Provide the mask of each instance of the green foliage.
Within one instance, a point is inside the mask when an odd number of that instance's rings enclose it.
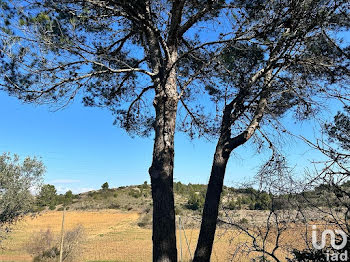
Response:
[[[234,191],[241,194],[235,198],[237,199],[231,199],[224,207],[232,210],[239,209],[245,209],[247,208],[253,210],[266,210],[270,208],[271,204],[271,196],[265,192],[261,192],[252,188],[241,188]]]
[[[54,185],[47,184],[42,186],[41,190],[38,195],[36,201],[37,205],[42,207],[46,206],[50,206],[51,207],[56,206],[57,202],[57,193],[56,189]]]
[[[136,198],[141,198],[139,197],[143,196],[142,192],[139,188],[135,189],[137,188],[131,188],[129,192],[128,191],[128,195],[133,197]]]
[[[231,210],[238,210],[242,209],[242,199],[239,195],[236,200],[230,200],[225,207]]]
[[[269,209],[271,203],[271,199],[270,195],[265,192],[263,192],[257,195],[259,196],[256,197],[256,201],[254,205],[254,209],[257,210],[265,210]]]
[[[142,187],[140,188],[144,190],[149,188],[149,186],[147,182],[148,181],[144,181],[144,183],[140,186]]]
[[[5,154],[0,155],[0,228],[5,224],[11,224],[24,215],[34,210],[34,197],[30,194],[30,189],[36,189],[40,187],[40,183],[45,169],[43,163],[35,158],[31,158],[27,157],[21,162],[18,156],[4,153]]]
[[[245,218],[243,218],[239,220],[239,224],[243,224],[242,225],[248,224],[248,220]]]
[[[186,206],[188,209],[195,210],[199,210],[203,208],[204,206],[205,199],[205,195],[203,193],[197,192],[192,191],[189,196]]]
[[[109,189],[109,185],[108,182],[104,182],[106,183],[102,184],[101,188],[104,190],[108,190]]]
[[[173,188],[174,186],[174,192],[178,194],[184,194],[187,190],[187,186],[183,184],[180,182],[175,182]]]
[[[71,190],[69,190],[65,193],[64,198],[64,204],[63,202],[64,206],[65,206],[69,205],[73,203],[73,200],[74,196]]]
[[[350,150],[350,140],[349,136],[350,132],[350,106],[345,106],[344,108],[344,112],[338,112],[334,118],[334,119],[333,123],[326,124],[326,129],[330,138],[331,141],[341,145],[339,146],[345,150]]]
[[[227,205],[225,207],[231,210],[239,209],[241,208],[237,208],[239,207],[236,205],[236,201],[232,200],[230,201],[229,201]]]

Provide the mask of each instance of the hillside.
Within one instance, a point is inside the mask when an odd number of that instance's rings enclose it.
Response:
[[[13,262],[33,261],[33,257],[38,253],[30,246],[34,243],[39,243],[50,238],[55,246],[60,235],[64,203],[66,205],[65,220],[65,229],[68,233],[77,228],[82,228],[82,233],[77,252],[80,261],[99,262],[115,262],[150,261],[152,254],[152,232],[151,228],[152,214],[151,187],[145,182],[144,184],[117,188],[105,188],[74,195],[69,191],[65,194],[50,196],[46,201],[54,201],[45,203],[42,193],[36,199],[37,208],[42,210],[36,217],[28,216],[14,226],[7,238],[3,240],[0,252],[0,261]],[[296,214],[291,206],[287,204],[306,195],[311,199],[315,199],[318,204],[324,204],[323,199],[327,196],[329,201],[328,188],[321,186],[313,190],[294,195],[287,195],[275,196],[249,188],[243,188],[237,189],[229,187],[224,188],[219,218],[224,221],[237,224],[252,230],[265,227],[272,201],[278,201],[282,217],[285,211],[289,218],[293,218]],[[185,185],[179,182],[174,185],[177,218],[176,222],[179,250],[179,256],[182,252],[185,262],[192,256],[189,250],[194,251],[199,231],[200,218],[206,189],[206,185]],[[213,261],[230,261],[233,255],[232,250],[240,243],[250,243],[249,237],[235,226],[224,223],[218,223],[217,235],[214,244]],[[285,229],[281,243],[300,250],[304,248],[302,237],[305,233],[303,227],[289,219],[287,223],[291,226]],[[249,261],[257,254],[251,253],[247,256],[244,252],[238,254],[234,261]],[[312,208],[307,216],[317,221],[322,217]],[[277,253],[277,257],[284,258],[289,254],[286,249],[282,248]],[[52,186],[47,186],[45,192],[54,192]],[[274,236],[274,230],[270,238]]]
[[[68,207],[75,210],[117,209],[124,211],[133,211],[142,212],[147,211],[152,207],[151,188],[147,183],[140,185],[123,186],[116,188],[108,188],[90,191],[74,195],[69,191],[65,194],[57,195],[51,199],[43,201],[38,198],[37,201],[38,206],[46,207],[52,210],[62,207],[63,203],[67,200],[67,193],[71,194],[68,198]],[[222,204],[223,208],[232,209],[262,210],[267,209],[272,197],[265,192],[260,192],[252,188],[238,189],[230,187],[224,187],[222,198]],[[203,208],[207,186],[200,184],[183,184],[177,181],[174,186],[176,213],[188,212],[195,213]]]
[[[124,186],[116,188],[106,188],[82,193],[74,195],[69,190],[66,194],[56,195],[44,200],[37,196],[37,207],[40,211],[47,209],[59,211],[63,211],[63,204],[67,205],[67,210],[88,211],[104,210],[108,209],[123,212],[131,212],[140,214],[138,225],[141,227],[150,227],[152,219],[152,208],[151,187],[146,182],[140,185]],[[224,187],[221,200],[220,217],[222,218],[228,215],[237,219],[237,221],[255,223],[263,222],[272,206],[275,209],[291,210],[295,209],[294,203],[303,204],[305,208],[314,206],[321,206],[327,203],[331,200],[330,196],[327,192],[327,187],[323,185],[313,190],[293,195],[283,195],[275,196],[271,194],[251,188],[242,188]],[[190,227],[198,227],[200,222],[201,212],[204,204],[206,189],[206,185],[198,184],[183,184],[179,182],[174,183],[175,203],[175,213],[185,218],[185,226]],[[308,202],[303,201],[306,195],[308,199]]]

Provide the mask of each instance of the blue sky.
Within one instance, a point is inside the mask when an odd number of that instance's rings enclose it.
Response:
[[[139,184],[149,180],[148,169],[151,163],[153,143],[152,138],[132,138],[123,130],[112,124],[114,119],[111,113],[105,109],[84,107],[78,100],[69,106],[62,110],[54,112],[48,107],[22,103],[14,97],[9,97],[5,92],[0,92],[0,113],[2,117],[0,132],[0,152],[9,152],[18,154],[22,157],[29,156],[36,156],[41,158],[47,168],[44,182],[54,184],[60,193],[70,190],[74,192],[80,192],[100,188],[101,184],[107,181],[112,188],[124,185]],[[216,141],[198,140],[190,141],[185,135],[178,133],[175,139],[175,166],[174,175],[175,181],[180,181],[184,183],[208,183],[212,159],[215,148]],[[227,185],[236,185],[253,177],[263,159],[266,159],[267,155],[258,155],[254,149],[248,144],[235,151],[230,160],[225,181]],[[289,138],[283,141],[284,152],[290,156],[292,166],[299,164],[297,169],[302,170],[308,165],[305,155],[308,149],[296,140]],[[313,133],[309,123],[295,124],[291,122],[286,124],[296,132],[301,130],[306,135]]]
[[[79,100],[62,110],[53,113],[47,106],[38,106],[27,104],[23,104],[15,98],[9,97],[6,93],[0,92],[0,112],[1,116],[0,133],[0,152],[9,152],[18,154],[22,157],[29,156],[35,156],[40,157],[46,166],[45,183],[54,184],[60,193],[64,192],[70,189],[74,192],[80,192],[100,188],[101,184],[107,181],[113,187],[142,183],[149,180],[148,169],[151,163],[153,144],[153,137],[145,138],[132,138],[123,130],[113,125],[113,116],[109,111],[98,108],[88,108],[83,106]],[[183,134],[177,133],[175,139],[175,161],[174,180],[186,183],[207,183],[209,176],[216,141],[197,140],[191,141]],[[235,150],[230,159],[227,169],[225,183],[234,186],[241,182],[250,180],[256,173],[260,165],[269,155],[258,155],[250,143]],[[281,141],[283,149],[296,173],[301,173],[310,165],[308,158],[318,159],[318,155],[311,151],[297,139],[286,138]],[[292,119],[286,117],[283,121],[290,130],[298,134],[302,134],[310,138],[318,131],[312,128],[314,123],[307,121],[303,123],[294,123]],[[214,33],[218,34],[231,27],[227,25],[205,24],[209,32],[202,32],[201,36],[210,39],[215,39]],[[335,113],[337,106],[329,106],[333,109],[330,115]],[[344,32],[344,38],[349,39]],[[191,29],[187,34],[192,34]]]

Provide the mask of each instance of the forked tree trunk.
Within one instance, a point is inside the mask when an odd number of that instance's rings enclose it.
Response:
[[[226,167],[228,158],[224,156],[223,145],[218,145],[215,153],[211,173],[207,191],[206,196],[205,203],[203,211],[200,233],[194,257],[194,262],[199,262],[210,261],[215,234],[219,207],[220,198],[222,190]]]
[[[216,149],[213,162],[210,178],[208,185],[204,208],[203,211],[201,227],[193,262],[209,262],[212,251],[216,228],[220,199],[222,191],[226,167],[231,152],[236,148],[248,141],[254,133],[258,126],[263,116],[267,103],[267,98],[269,94],[269,87],[271,83],[272,75],[271,71],[268,71],[265,78],[265,86],[261,93],[257,108],[251,121],[247,128],[241,133],[233,138],[231,138],[231,126],[234,118],[231,113],[233,108],[238,109],[235,116],[239,115],[240,109],[239,109],[243,104],[245,93],[239,93],[237,97],[229,104],[225,106],[221,126],[220,135]]]
[[[153,158],[152,164],[149,170],[151,178],[153,205],[153,262],[177,262],[175,218],[174,198],[173,191],[173,177],[174,155],[174,138],[178,99],[176,87],[176,73],[174,68],[167,78],[166,83],[161,84],[161,88],[156,88],[156,96],[154,101],[154,105],[156,113],[156,117],[154,125],[155,135]]]

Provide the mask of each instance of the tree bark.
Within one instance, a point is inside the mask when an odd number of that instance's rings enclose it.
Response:
[[[154,125],[155,133],[155,138],[152,164],[149,170],[151,178],[153,205],[153,262],[177,262],[176,236],[174,198],[173,189],[174,142],[175,126],[176,121],[177,107],[178,102],[176,84],[176,70],[172,63],[168,65],[169,72],[165,83],[162,83],[162,78],[160,78],[160,84],[156,89],[156,94],[154,102],[156,117]],[[170,60],[175,62],[177,52],[174,52]]]
[[[210,261],[215,234],[218,214],[219,205],[223,184],[227,162],[228,158],[224,156],[224,146],[219,143],[216,148],[216,150],[213,161],[210,178],[206,195],[205,203],[203,211],[200,233],[194,257],[194,262],[199,262]]]
[[[237,97],[229,104],[225,106],[222,123],[221,124],[220,135],[216,149],[213,162],[210,178],[208,185],[204,207],[203,211],[201,227],[193,262],[209,262],[212,251],[216,228],[220,199],[222,191],[226,168],[229,157],[232,151],[249,140],[257,129],[262,119],[268,101],[267,98],[269,94],[269,87],[271,83],[272,75],[271,69],[266,73],[265,82],[265,86],[262,90],[258,104],[252,120],[244,131],[231,139],[231,127],[233,123],[244,110],[243,105],[244,98],[246,94],[244,91],[239,93]],[[234,108],[235,110],[233,116],[231,113]]]

